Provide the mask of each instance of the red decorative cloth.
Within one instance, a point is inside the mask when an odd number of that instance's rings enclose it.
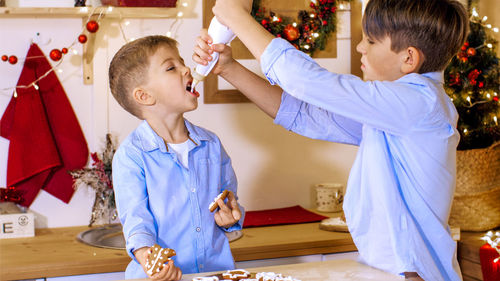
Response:
[[[68,204],[74,192],[73,180],[68,170],[80,169],[84,167],[88,159],[88,147],[81,128],[66,94],[55,73],[52,71],[38,82],[39,90],[32,86],[27,88],[17,88],[17,97],[12,98],[0,121],[0,136],[10,140],[9,147],[7,175],[7,186],[14,186],[21,192],[23,201],[21,205],[29,207],[39,192],[41,188]],[[28,52],[24,66],[17,85],[29,85],[50,70],[51,66],[37,44],[32,44]]]
[[[243,226],[244,228],[248,227],[265,226],[273,225],[294,224],[302,223],[315,222],[328,218],[328,217],[317,214],[307,210],[298,205],[297,206],[275,209],[264,210],[256,211],[250,211],[246,212]]]
[[[500,260],[494,261],[496,259],[500,256],[498,252],[487,243],[480,247],[480,259],[481,269],[483,276],[483,281],[500,281]]]

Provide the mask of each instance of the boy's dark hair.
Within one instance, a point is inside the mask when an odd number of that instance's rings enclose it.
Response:
[[[147,82],[147,74],[150,63],[150,58],[162,46],[173,48],[177,48],[177,41],[165,36],[155,35],[140,38],[130,42],[121,47],[118,52],[114,55],[109,67],[109,81],[111,92],[118,103],[126,110],[138,118],[143,119],[142,114],[133,101],[132,92],[134,88]]]
[[[418,72],[423,73],[443,70],[452,58],[458,51],[466,39],[468,27],[468,15],[462,4],[454,0],[370,0],[366,7],[362,22],[365,35],[374,40],[382,40],[385,36],[389,36],[391,40],[391,51],[398,52],[408,47],[415,47],[424,53],[424,61]]]

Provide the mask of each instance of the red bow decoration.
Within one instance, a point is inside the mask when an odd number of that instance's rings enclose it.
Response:
[[[22,191],[17,190],[16,187],[8,187],[6,188],[0,188],[0,202],[13,202],[17,204],[20,204],[23,200],[22,196]]]

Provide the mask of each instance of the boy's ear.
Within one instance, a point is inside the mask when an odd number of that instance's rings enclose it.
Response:
[[[154,97],[150,95],[147,91],[142,88],[138,87],[140,88],[134,88],[133,93],[133,99],[138,103],[142,105],[152,105],[156,102],[155,101]]]
[[[401,71],[406,74],[413,73],[418,73],[422,64],[424,60],[424,56],[422,52],[418,49],[414,47],[409,47],[404,51],[403,62],[401,66]]]

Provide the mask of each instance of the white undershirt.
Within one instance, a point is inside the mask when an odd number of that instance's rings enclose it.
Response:
[[[186,142],[176,144],[172,143],[168,144],[171,149],[175,152],[179,160],[183,166],[187,169],[189,168],[188,161],[189,143],[189,139],[185,141]]]

